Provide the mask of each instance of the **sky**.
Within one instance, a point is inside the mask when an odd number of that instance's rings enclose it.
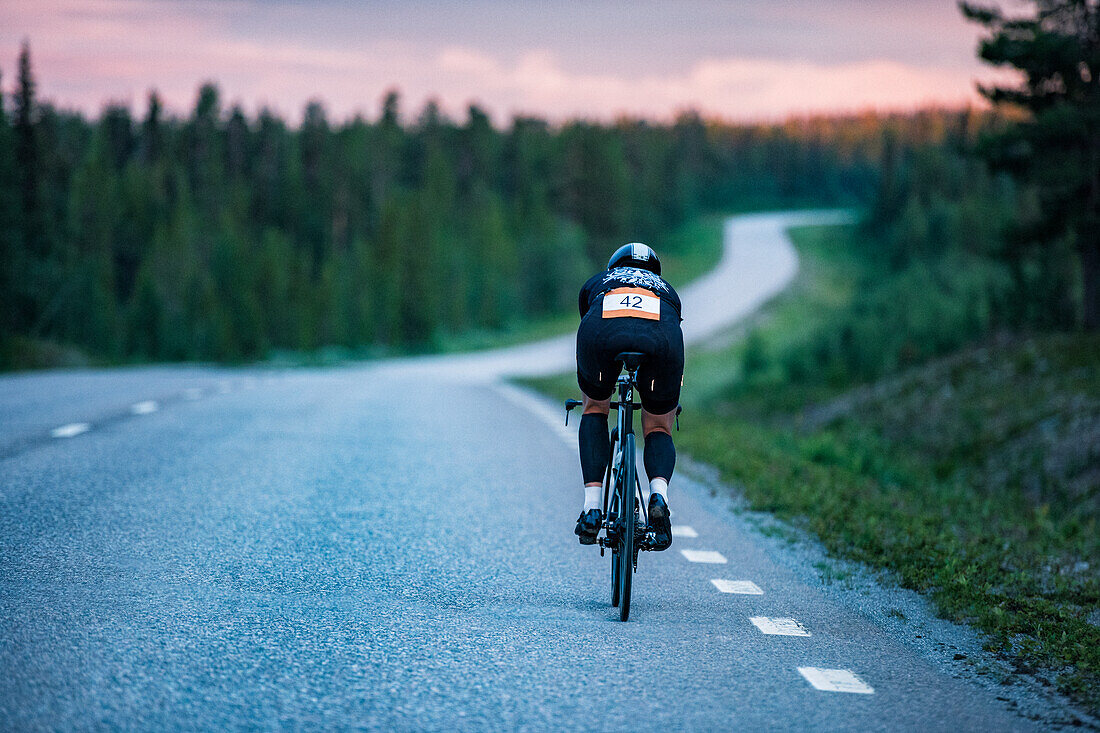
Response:
[[[390,87],[401,90],[403,114],[413,118],[429,99],[437,100],[446,114],[461,121],[470,102],[481,105],[502,125],[515,114],[533,114],[557,121],[579,117],[606,120],[625,115],[667,120],[688,108],[733,121],[777,120],[804,114],[905,110],[928,104],[952,106],[978,102],[974,81],[999,78],[974,57],[980,30],[964,20],[951,0],[359,0],[0,0],[0,69],[4,91],[12,89],[20,45],[29,39],[40,96],[60,106],[98,115],[106,102],[127,103],[140,115],[153,88],[174,112],[187,114],[203,81],[216,81],[226,104],[240,103],[250,113],[266,106],[295,121],[309,99],[322,100],[331,119],[377,115],[383,95]]]

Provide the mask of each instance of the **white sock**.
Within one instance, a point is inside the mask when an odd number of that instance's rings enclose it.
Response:
[[[584,486],[584,511],[586,512],[592,509],[602,509],[602,485],[597,485],[593,486]]]
[[[668,482],[662,478],[655,478],[650,483],[650,496],[655,493],[660,494],[667,504],[668,496],[667,498]]]

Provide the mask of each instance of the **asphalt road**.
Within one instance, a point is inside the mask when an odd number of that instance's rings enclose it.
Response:
[[[946,674],[857,610],[844,606],[780,562],[689,480],[674,479],[670,502],[680,533],[669,551],[642,555],[628,624],[609,607],[609,560],[576,543],[572,530],[581,499],[574,434],[558,426],[560,412],[500,382],[502,374],[553,367],[568,339],[483,355],[398,361],[328,370],[161,368],[22,375],[0,378],[0,724],[4,729],[360,727],[382,729],[686,729],[1017,730],[1031,726],[984,690]],[[786,218],[755,217],[730,225],[725,275],[684,293],[689,339],[704,339],[784,285],[795,269],[766,268],[769,248],[778,264],[793,253],[780,234]],[[712,581],[752,581],[760,594],[722,593]],[[681,550],[721,553],[723,564],[692,563]],[[835,675],[843,691],[821,690],[811,680]],[[754,256],[766,274],[743,280]],[[765,634],[770,621],[795,635]]]

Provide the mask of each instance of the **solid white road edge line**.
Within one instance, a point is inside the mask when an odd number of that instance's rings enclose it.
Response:
[[[752,581],[741,580],[712,579],[711,582],[720,592],[725,593],[757,595],[763,595],[763,590]]]
[[[749,619],[762,633],[770,635],[797,636],[808,637],[812,634],[804,628],[801,623],[792,618],[773,618],[758,616]]]
[[[811,667],[798,667],[799,673],[814,687],[818,690],[862,694],[874,694],[874,689],[863,681],[850,670],[842,669],[831,669]]]
[[[74,437],[90,430],[91,426],[89,423],[71,423],[51,430],[51,436],[55,438],[69,438]]]
[[[503,397],[540,418],[557,435],[570,447],[575,449],[577,445],[577,433],[576,428],[580,415],[575,411],[568,427],[565,423],[565,416],[564,405],[560,410],[556,410],[549,406],[546,401],[532,395],[529,391],[505,382],[496,382],[493,386]]]
[[[680,552],[689,562],[709,564],[723,564],[727,563],[727,559],[720,553],[716,551],[686,550],[685,549]]]
[[[156,412],[159,406],[157,402],[152,400],[147,400],[133,404],[130,409],[131,413],[135,415],[144,415]]]
[[[691,526],[685,525],[673,525],[671,529],[673,537],[682,538],[698,538],[698,533]]]

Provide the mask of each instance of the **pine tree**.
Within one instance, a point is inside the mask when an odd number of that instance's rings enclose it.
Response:
[[[223,199],[224,165],[220,124],[221,107],[219,89],[212,83],[207,83],[200,88],[195,107],[186,129],[185,164],[189,172],[190,189],[200,211],[212,220],[216,220]]]
[[[21,225],[22,267],[17,275],[12,293],[14,301],[13,315],[16,331],[26,334],[36,325],[41,301],[45,296],[36,286],[47,255],[47,242],[41,200],[41,183],[42,171],[37,128],[38,114],[35,83],[32,70],[29,43],[24,41],[19,58],[19,78],[15,95],[13,130]]]
[[[300,218],[300,235],[312,254],[314,265],[314,276],[319,275],[331,243],[332,223],[331,209],[332,191],[331,166],[328,153],[329,127],[324,107],[318,101],[311,101],[306,105],[301,129],[299,133],[301,164],[303,175],[303,199],[299,214]]]
[[[72,296],[66,299],[60,335],[70,342],[81,344],[99,354],[112,355],[118,341],[122,341],[115,322],[116,303],[129,298],[142,252],[130,250],[131,239],[122,232],[128,228],[128,219],[123,212],[119,186],[119,177],[114,170],[109,136],[104,125],[98,132],[90,150],[73,176],[69,199],[73,235],[66,265],[66,278],[74,287]],[[125,286],[122,293],[116,278],[116,268],[124,269]]]
[[[24,269],[25,254],[22,244],[20,214],[19,185],[17,174],[15,149],[11,126],[8,119],[4,97],[0,90],[0,264],[0,353],[0,363],[6,350],[4,341],[17,332],[18,324],[14,312],[16,305],[15,293],[17,281]]]
[[[162,115],[163,110],[159,95],[154,91],[149,94],[147,106],[147,113],[142,125],[140,139],[140,154],[143,161],[147,164],[151,164],[162,156],[165,143]]]
[[[44,234],[41,230],[40,189],[41,165],[36,126],[38,114],[36,99],[36,84],[32,73],[29,43],[25,42],[20,53],[18,86],[15,96],[14,122],[15,148],[25,232],[25,244],[33,254],[41,256],[45,245]]]
[[[626,236],[630,219],[629,174],[620,138],[607,130],[588,123],[576,123],[567,127],[562,134],[565,149],[562,173],[564,180],[562,185],[565,209],[583,229],[589,238],[587,248],[589,257],[597,262],[612,249],[611,245]]]
[[[374,135],[370,190],[372,201],[376,209],[376,213],[371,222],[376,226],[380,225],[384,205],[398,182],[401,174],[401,161],[404,133],[400,124],[399,104],[400,100],[397,91],[390,91],[385,95],[382,114],[374,130]]]
[[[987,141],[985,151],[992,163],[1034,186],[1041,200],[1040,214],[1027,237],[1050,251],[1069,235],[1076,247],[1083,284],[1082,321],[1087,330],[1100,330],[1100,5],[1094,0],[1029,0],[1025,14],[1010,17],[997,7],[960,3],[965,17],[983,26],[988,34],[981,42],[979,54],[986,62],[1019,70],[1024,76],[1019,85],[981,86],[981,92],[994,103],[1011,105],[1027,112],[1027,118]]]
[[[405,247],[405,217],[402,212],[408,205],[408,197],[397,194],[388,198],[381,208],[375,259],[378,269],[377,291],[378,295],[376,314],[380,343],[387,346],[401,344],[405,339],[401,315],[402,302],[408,295],[404,292],[405,258],[409,253]]]

